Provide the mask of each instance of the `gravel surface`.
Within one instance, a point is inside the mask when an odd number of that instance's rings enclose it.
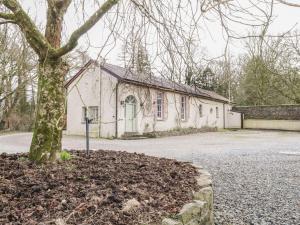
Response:
[[[234,154],[222,155],[218,158],[209,156],[203,157],[198,161],[209,168],[213,176],[215,196],[215,210],[216,224],[225,224],[242,225],[246,224],[265,225],[300,225],[300,219],[300,157],[283,155],[273,152],[267,152],[269,153],[251,154],[246,153],[242,154]]]
[[[189,161],[202,166],[209,170],[213,176],[215,196],[215,209],[216,225],[300,225],[300,133],[292,132],[250,131],[246,131],[205,133],[184,136],[129,141],[119,140],[91,140],[90,144],[92,149],[102,149],[125,150],[131,152],[141,152],[150,155],[167,157],[185,161]],[[0,136],[0,151],[6,152],[27,151],[31,134],[17,134],[6,136]],[[84,138],[76,137],[65,137],[63,143],[64,147],[69,149],[80,148],[84,149]]]

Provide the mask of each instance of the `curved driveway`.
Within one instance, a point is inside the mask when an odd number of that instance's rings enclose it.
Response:
[[[300,133],[292,132],[252,131],[237,131],[233,132],[225,131],[226,132],[203,133],[185,136],[137,140],[115,140],[91,139],[90,143],[91,149],[123,150],[131,152],[137,152],[155,156],[174,158],[184,161],[189,161],[202,166],[209,170],[213,176],[215,195],[215,210],[216,224],[240,225],[244,224],[269,225],[300,225]],[[0,136],[0,152],[23,152],[28,150],[31,137],[30,132]],[[63,138],[63,146],[67,149],[85,149],[85,138],[68,136]]]

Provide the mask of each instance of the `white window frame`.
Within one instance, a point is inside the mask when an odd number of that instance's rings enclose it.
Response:
[[[156,116],[157,120],[163,120],[164,112],[164,94],[163,92],[159,92],[157,93],[156,104]]]
[[[99,117],[99,107],[97,106],[90,106],[89,109],[89,119],[92,119],[91,123],[98,123]]]
[[[219,118],[219,107],[216,107],[216,118]]]
[[[180,107],[181,105],[180,110],[180,117],[182,121],[186,121],[187,117],[186,119],[187,115],[186,111],[187,109],[187,101],[186,103],[187,99],[186,96],[181,96],[180,101]]]
[[[99,119],[99,107],[97,106],[91,106],[87,107],[83,106],[82,109],[82,123],[85,123],[85,111],[86,107],[88,109],[87,114],[89,119],[91,119],[91,124],[95,124],[98,123]]]

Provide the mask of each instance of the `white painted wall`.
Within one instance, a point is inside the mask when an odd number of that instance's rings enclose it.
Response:
[[[244,120],[244,128],[249,129],[266,129],[283,130],[296,131],[300,131],[300,121],[298,120],[267,120],[251,119],[248,119]]]
[[[85,135],[85,124],[82,120],[82,107],[87,106],[99,106],[99,78],[97,75],[99,70],[95,67],[90,66],[87,70],[82,73],[67,89],[67,134],[78,135]],[[96,138],[99,134],[99,125],[94,123],[90,125],[90,135]]]
[[[100,82],[101,87],[99,91],[101,93],[100,114],[99,127],[100,125],[100,137],[111,138],[115,136],[116,120],[116,89],[117,79],[106,72],[104,71],[99,72],[98,76],[102,79],[100,79],[101,83]]]
[[[90,124],[90,135],[93,137],[100,137],[98,136],[109,138],[115,136],[115,86],[117,82],[117,79],[103,71],[98,67],[92,65],[74,81],[70,85],[67,90],[67,129],[66,133],[70,135],[85,135],[85,124],[82,120],[82,107],[97,106],[99,109],[99,122]]]
[[[194,127],[198,128],[207,127],[211,127],[224,128],[227,118],[227,113],[229,109],[229,105],[209,100],[193,97],[187,97],[188,103],[187,112],[189,118],[185,121],[180,120],[180,94],[171,92],[163,92],[165,96],[165,112],[163,120],[157,120],[155,116],[156,108],[155,102],[158,90],[151,88],[122,83],[118,86],[118,137],[121,137],[125,131],[125,104],[122,104],[125,100],[127,96],[131,95],[135,96],[137,103],[137,122],[136,131],[141,134],[145,132],[158,131],[165,131],[177,128],[185,128]],[[92,65],[74,81],[71,84],[68,88],[67,113],[67,134],[74,135],[85,135],[85,125],[82,121],[82,106],[98,106],[100,118],[98,122],[90,125],[90,135],[94,137],[103,137],[107,138],[114,137],[116,133],[116,89],[117,79],[104,71],[100,71],[99,67]],[[200,118],[199,107],[202,103],[203,111],[203,116]],[[219,107],[219,118],[216,117],[216,107]]]
[[[242,122],[241,119],[242,119],[241,117],[241,113],[230,111],[228,111],[227,114],[227,122],[225,127],[228,128],[240,129],[241,127]]]
[[[185,128],[194,127],[198,128],[207,127],[211,127],[224,128],[223,102],[221,103],[194,97],[187,97],[188,103],[187,112],[188,116],[187,120],[183,121],[180,118],[180,100],[181,94],[170,92],[164,92],[165,100],[169,104],[164,104],[169,107],[164,109],[165,113],[163,120],[157,120],[154,115],[156,114],[156,98],[157,92],[162,92],[162,91],[151,88],[137,86],[130,84],[126,84],[122,83],[119,88],[119,110],[118,115],[119,123],[119,138],[125,131],[125,104],[121,105],[120,102],[125,100],[127,96],[132,95],[137,99],[137,132],[141,134],[145,132],[160,131],[165,131],[177,128]],[[200,118],[199,107],[202,103],[203,110],[203,114]],[[219,118],[216,118],[216,107],[219,107]],[[142,106],[141,103],[145,103]]]

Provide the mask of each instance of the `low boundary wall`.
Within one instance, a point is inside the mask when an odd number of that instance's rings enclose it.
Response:
[[[200,189],[193,193],[193,201],[183,206],[181,210],[178,214],[173,216],[169,218],[165,218],[162,222],[162,225],[214,225],[213,208],[213,198],[212,179],[210,174],[205,170],[201,167],[198,167],[199,172],[199,176],[196,178],[199,188]]]
[[[262,129],[279,130],[296,131],[300,131],[300,105],[279,105],[275,106],[235,106],[232,110],[236,112],[242,113],[244,116],[243,124],[243,128],[250,129]]]
[[[249,119],[245,119],[244,122],[244,128],[249,129],[260,129],[279,130],[296,131],[300,131],[300,120],[267,120]]]

